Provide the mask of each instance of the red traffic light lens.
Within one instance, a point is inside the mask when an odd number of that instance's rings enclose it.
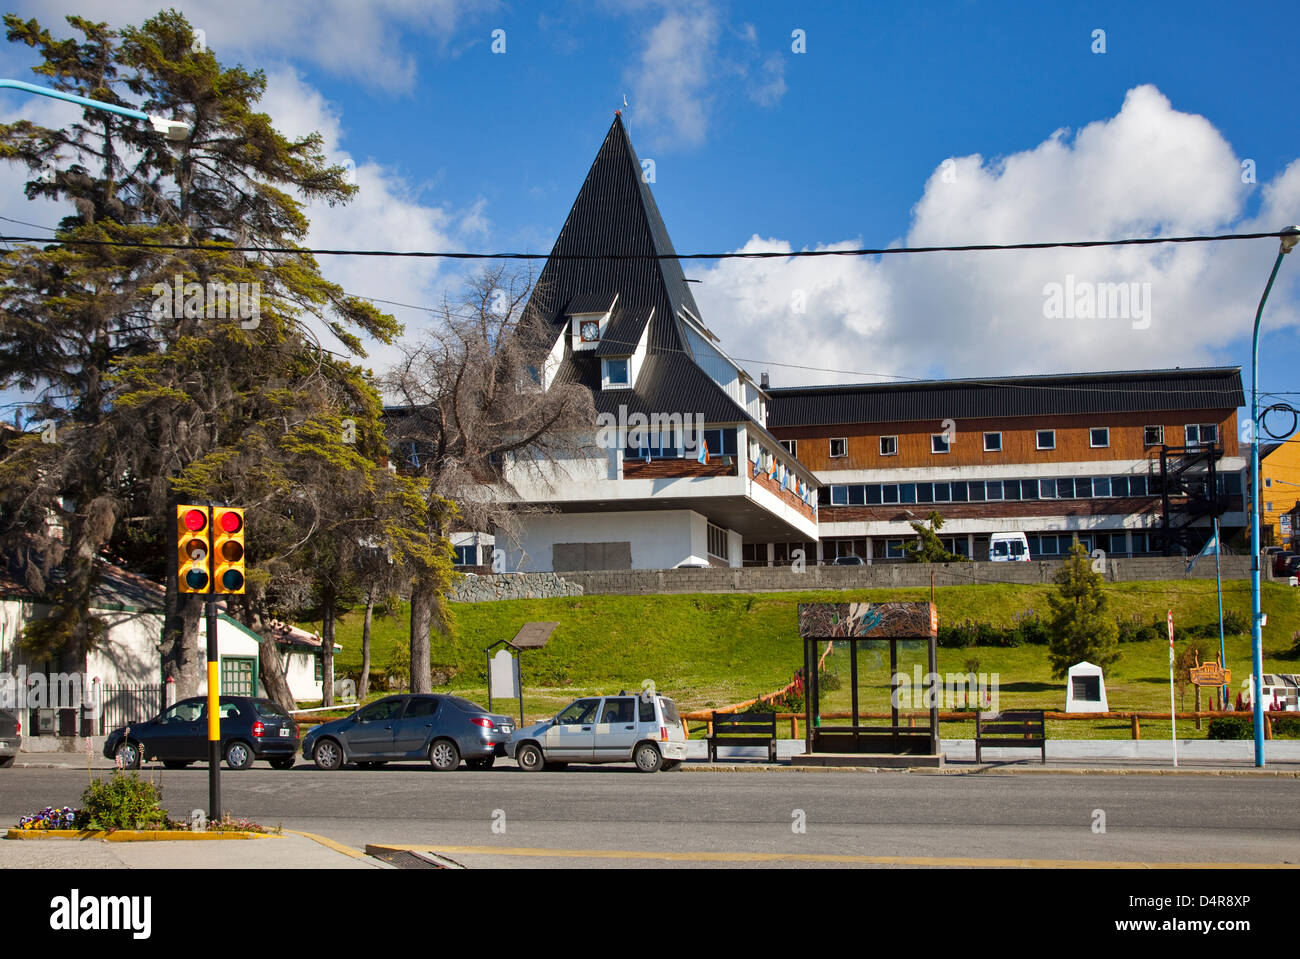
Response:
[[[239,532],[243,525],[242,518],[238,512],[228,511],[220,515],[218,522],[222,530],[228,534],[233,534]]]
[[[198,509],[189,509],[184,515],[184,523],[187,529],[193,532],[197,532],[204,529],[207,524],[207,516],[205,511]]]

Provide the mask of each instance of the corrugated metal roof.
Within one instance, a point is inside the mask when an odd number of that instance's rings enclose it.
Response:
[[[605,292],[595,292],[579,293],[572,297],[564,310],[565,315],[604,313],[608,312],[618,296],[617,292],[603,291]]]
[[[615,313],[600,340],[595,351],[598,356],[619,356],[630,355],[635,351],[647,322],[652,318],[653,307],[640,307],[623,309],[621,306],[616,308]]]
[[[771,388],[767,426],[773,427],[1024,416],[1186,410],[1231,410],[1245,404],[1239,366],[1203,369],[1138,371],[1010,377],[842,386]]]
[[[596,350],[573,352],[570,341],[565,344],[565,359],[556,375],[559,382],[580,382],[594,392],[597,410],[615,410],[624,403],[630,411],[700,413],[710,422],[733,423],[751,420],[746,411],[694,363],[676,318],[685,310],[698,317],[700,311],[685,279],[663,220],[620,117],[616,116],[577,196],[538,280],[532,305],[559,336],[571,313],[604,310],[613,291],[619,295],[613,316]],[[601,391],[599,356],[632,354],[648,322],[647,357],[633,390]],[[604,257],[632,254],[668,259],[612,260]],[[556,256],[598,256],[592,260],[560,259]]]

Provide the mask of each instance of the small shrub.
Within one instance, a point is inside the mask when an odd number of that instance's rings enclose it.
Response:
[[[1029,610],[1022,614],[1018,614],[1014,617],[1012,631],[1016,633],[1019,642],[1014,645],[1047,645],[1049,638],[1047,626],[1034,610]]]
[[[126,773],[115,770],[108,780],[100,779],[92,781],[83,794],[78,827],[101,830],[124,829],[167,829],[171,826],[166,812],[161,805],[161,787],[143,779],[134,771]]]
[[[1005,646],[1009,645],[1007,632],[986,623],[980,623],[975,626],[976,632],[975,645],[990,647]]]
[[[1211,721],[1207,733],[1207,739],[1226,740],[1238,740],[1253,739],[1254,735],[1253,719],[1249,714],[1238,717],[1220,717]],[[1293,739],[1300,738],[1300,717],[1279,715],[1276,711],[1270,716],[1274,739]]]
[[[1253,738],[1253,721],[1246,717],[1217,717],[1210,722],[1207,732],[1207,739],[1218,740],[1240,740]]]
[[[1235,611],[1226,611],[1223,617],[1223,626],[1225,635],[1242,635],[1248,633],[1250,628],[1250,618],[1248,614]]]

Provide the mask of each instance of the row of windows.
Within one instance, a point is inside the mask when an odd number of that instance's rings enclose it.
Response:
[[[1098,533],[1078,535],[1079,541],[1089,553],[1098,547],[1110,555],[1123,555],[1130,552],[1127,537],[1131,536],[1132,545],[1131,552],[1135,554],[1157,552],[1149,533],[1136,531],[1131,533]],[[1027,534],[1031,558],[1055,558],[1069,553],[1077,534]],[[866,539],[845,538],[823,541],[824,562],[830,563],[835,557],[856,556],[866,559]],[[873,543],[875,557],[890,560],[905,559],[904,546],[913,541],[905,538],[890,538],[884,540]],[[939,537],[944,547],[950,552],[970,558],[969,541],[966,536]],[[986,554],[975,558],[986,559]],[[987,553],[987,540],[983,544]]]
[[[819,506],[836,506],[951,503],[1056,499],[1101,498],[1158,495],[1156,485],[1145,473],[1121,476],[1073,477],[1046,479],[834,485],[819,489]],[[1218,476],[1221,495],[1241,495],[1241,475],[1233,473]]]
[[[637,446],[628,445],[624,451],[624,459],[646,459],[648,453],[649,459],[678,459],[686,456],[682,437],[674,430],[655,431],[645,430]],[[707,448],[709,456],[736,456],[737,432],[735,428],[723,429],[708,429],[701,431],[701,437]],[[690,455],[698,456],[694,450]]]
[[[1185,427],[1185,444],[1189,446],[1208,445],[1219,442],[1218,424],[1190,424]],[[1090,448],[1108,448],[1110,444],[1110,427],[1095,427],[1089,429]],[[1056,450],[1056,429],[1036,430],[1036,450]],[[951,437],[948,432],[930,434],[931,453],[944,454],[950,452]],[[1164,426],[1148,426],[1144,428],[1144,446],[1159,446],[1164,444]],[[1002,431],[983,432],[983,451],[999,453],[1002,449]],[[881,456],[898,455],[898,435],[879,436],[879,452]],[[829,456],[834,459],[847,457],[847,437],[829,438]],[[781,443],[788,451],[797,456],[797,440],[786,440]]]
[[[493,547],[488,545],[478,546],[472,545],[454,547],[454,558],[453,562],[455,566],[492,565]]]

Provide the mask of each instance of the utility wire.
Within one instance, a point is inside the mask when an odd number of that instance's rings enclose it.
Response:
[[[1282,230],[1270,232],[1162,237],[1139,237],[1110,240],[1090,240],[1003,244],[977,244],[907,247],[865,248],[842,250],[758,251],[750,252],[669,254],[643,253],[479,253],[464,251],[414,251],[238,246],[217,244],[158,243],[137,241],[5,236],[0,236],[0,240],[16,242],[38,242],[74,245],[149,249],[334,256],[352,256],[489,260],[561,260],[598,261],[772,259],[791,259],[821,257],[853,257],[918,253],[989,252],[1072,248],[1072,249],[1279,238],[1290,233]]]

